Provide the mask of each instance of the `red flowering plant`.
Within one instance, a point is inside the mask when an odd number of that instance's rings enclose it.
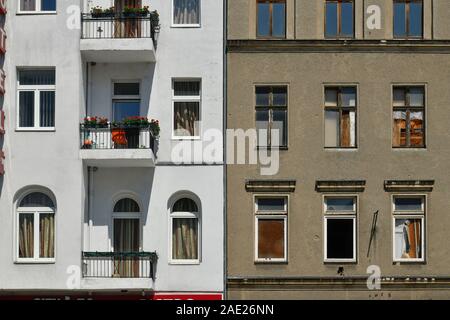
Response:
[[[134,116],[126,118],[121,122],[120,123],[116,122],[112,123],[112,126],[115,127],[133,128],[140,129],[147,129],[148,127],[155,137],[160,135],[159,134],[160,130],[159,121],[154,119],[149,120],[149,118],[145,117],[137,116]]]
[[[107,128],[109,123],[107,118],[101,117],[91,116],[93,117],[85,117],[84,120],[84,127],[87,128]]]

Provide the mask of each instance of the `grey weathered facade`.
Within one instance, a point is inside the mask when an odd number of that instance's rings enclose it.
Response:
[[[286,0],[285,36],[280,38],[258,38],[257,33],[257,0],[228,0],[227,61],[227,128],[255,129],[255,91],[262,86],[281,86],[287,89],[287,145],[280,149],[280,170],[275,176],[261,176],[258,165],[228,165],[227,170],[227,290],[229,299],[337,299],[405,299],[450,298],[450,252],[447,245],[450,241],[449,195],[450,177],[449,105],[450,101],[450,29],[448,25],[450,2],[446,0],[423,0],[423,34],[415,39],[394,37],[394,0],[353,0],[354,25],[353,37],[329,39],[325,37],[325,0]],[[337,148],[326,147],[325,125],[325,90],[338,87],[353,87],[356,93],[351,128],[352,142]],[[325,249],[336,245],[325,240],[326,235],[335,240],[342,239],[327,228],[325,203],[334,198],[355,199],[350,219],[354,219],[352,240],[353,250],[351,259],[327,259]],[[255,201],[260,197],[286,197],[285,228],[258,224]],[[397,127],[395,117],[399,88],[412,88],[422,89],[423,105],[419,113],[404,111],[401,115],[409,114],[405,128]],[[285,259],[257,259],[260,251],[275,251],[272,239],[280,240],[279,230],[285,230]],[[367,268],[373,265],[378,266],[381,273],[381,290],[369,290],[367,280],[370,275]],[[416,215],[402,216],[402,199],[422,199]],[[381,27],[372,29],[368,21],[372,13],[367,11],[372,4],[380,8]],[[409,238],[411,225],[419,228],[414,242]],[[268,237],[270,244],[257,244],[257,237]],[[408,94],[404,104],[410,104],[414,97]],[[280,228],[265,234],[262,228]],[[342,140],[343,120],[338,124]],[[399,257],[393,246],[405,252]],[[419,128],[415,127],[414,116],[419,118]],[[378,212],[377,223],[373,224],[374,212]],[[415,247],[416,255],[410,254],[411,246]],[[410,147],[400,148],[407,140]]]

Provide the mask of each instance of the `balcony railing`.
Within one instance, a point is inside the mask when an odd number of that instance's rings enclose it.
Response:
[[[155,11],[145,15],[126,15],[117,13],[110,15],[94,16],[91,14],[82,14],[82,30],[81,35],[82,39],[116,39],[139,38],[151,38],[155,41],[155,34],[159,29],[159,14]]]
[[[154,145],[155,139],[152,131],[150,127],[130,126],[113,126],[109,124],[104,127],[93,127],[82,124],[80,126],[80,143],[81,149],[149,149],[154,150]]]
[[[83,278],[148,278],[155,279],[155,270],[157,259],[157,254],[154,252],[82,252],[83,270]]]

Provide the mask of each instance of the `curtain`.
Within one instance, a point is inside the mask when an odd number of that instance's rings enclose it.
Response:
[[[54,127],[55,123],[55,92],[53,91],[41,91],[40,94],[40,127]]]
[[[200,20],[199,17],[200,11],[199,4],[199,0],[174,0],[174,24],[199,24]]]
[[[174,113],[175,117],[174,122],[175,134],[178,136],[198,136],[198,126],[199,102],[175,102],[174,109],[175,107]]]
[[[31,91],[21,91],[19,94],[19,126],[23,128],[26,127],[34,127],[34,95],[35,93]]]
[[[55,231],[54,224],[54,214],[40,214],[40,258],[54,258]]]
[[[117,202],[114,208],[114,212],[140,212],[140,209],[138,204],[134,200],[127,198],[123,199],[122,199]]]
[[[178,200],[174,205],[172,211],[173,212],[189,212],[193,213],[198,212],[198,207],[196,203],[192,199],[186,198],[185,198]]]
[[[139,232],[139,219],[114,219],[114,252],[123,253],[139,252],[140,235]],[[117,258],[114,262],[114,272],[113,276],[118,277],[130,278],[139,277],[139,258],[133,257],[125,257],[124,256]]]
[[[182,260],[194,260],[198,259],[198,218],[173,218],[173,237],[172,241],[173,245],[172,252],[173,259]]]
[[[130,18],[122,21],[116,19],[114,23],[115,28],[114,29],[114,37],[119,38],[135,38],[141,36],[141,20],[137,19]],[[115,9],[117,13],[122,13],[125,7],[136,8],[142,8],[142,0],[115,0]]]
[[[23,11],[35,11],[36,9],[36,0],[21,0],[20,3],[20,10]]]
[[[34,254],[34,214],[20,214],[19,217],[19,258],[33,258]]]
[[[421,258],[421,219],[397,219],[396,222],[396,258],[408,259]]]

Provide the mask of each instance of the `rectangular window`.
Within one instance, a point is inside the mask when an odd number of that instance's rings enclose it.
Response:
[[[288,134],[287,121],[288,115],[287,111],[288,105],[288,93],[287,86],[258,86],[255,88],[256,102],[256,126],[258,138],[258,147],[279,147],[286,148],[288,141]]]
[[[56,0],[20,0],[19,11],[19,13],[40,13],[38,12],[47,13],[51,13],[56,12]]]
[[[338,197],[328,196],[324,198],[324,249],[325,247],[324,254],[325,262],[356,262],[356,228],[357,206],[357,198],[353,196],[340,196]]]
[[[34,69],[36,70],[19,70],[18,75],[18,120],[17,127],[21,130],[55,130],[55,70]]]
[[[395,86],[393,89],[393,148],[425,148],[425,88],[422,86],[412,86],[408,87],[400,86]]]
[[[408,261],[406,262],[424,261],[424,237],[425,205],[425,196],[393,196],[393,233],[394,237],[393,242],[394,261]]]
[[[353,0],[326,0],[325,7],[325,38],[354,38],[354,7]]]
[[[200,0],[173,0],[173,26],[200,26]]]
[[[276,38],[285,38],[286,32],[286,0],[257,0],[257,37],[262,37],[267,38],[271,37]]]
[[[423,38],[423,0],[394,0],[394,38]]]
[[[173,80],[173,138],[200,138],[200,123],[201,119],[200,115],[201,95],[201,80]]]
[[[357,98],[357,91],[356,87],[326,87],[325,92],[325,148],[356,148],[356,120]]]
[[[288,214],[287,201],[287,197],[255,197],[255,211],[256,233],[255,253],[257,262],[287,262],[287,220]]]
[[[113,85],[113,96],[112,100],[113,110],[112,109],[113,117],[114,122],[120,122],[127,118],[132,117],[140,116],[140,108],[141,104],[140,95],[140,82],[114,82]]]

